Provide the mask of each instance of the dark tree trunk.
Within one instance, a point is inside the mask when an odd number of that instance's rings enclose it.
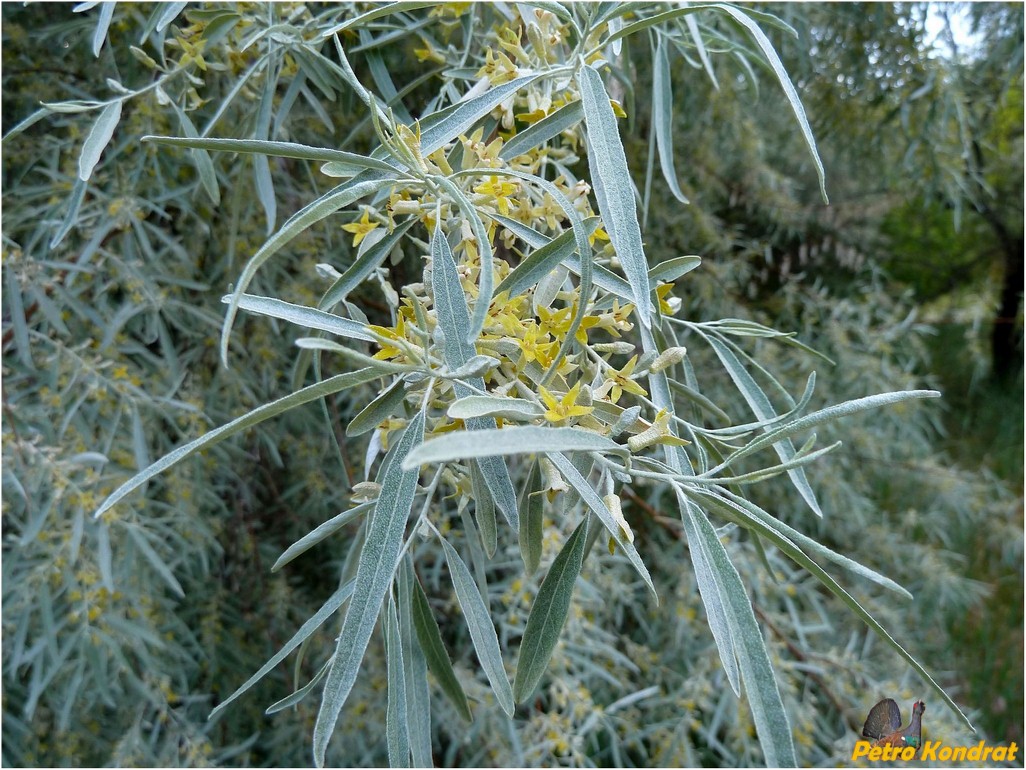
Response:
[[[1000,304],[994,322],[991,342],[993,373],[999,379],[1014,378],[1023,367],[1023,351],[1016,336],[1016,321],[1023,294],[1024,282],[1024,243],[1022,237],[1016,238],[1007,237],[1001,239],[1004,253],[1004,278]]]

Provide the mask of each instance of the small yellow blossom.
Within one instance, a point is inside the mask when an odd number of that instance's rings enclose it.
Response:
[[[595,397],[602,398],[609,392],[611,403],[616,404],[624,391],[642,396],[647,396],[647,392],[635,381],[631,377],[639,357],[635,354],[620,370],[610,369],[606,374],[606,379],[595,392]]]
[[[489,199],[494,199],[501,214],[505,215],[509,214],[509,203],[508,198],[519,191],[519,185],[515,182],[507,180],[501,180],[496,176],[493,175],[486,181],[473,188],[474,192],[485,196]]]
[[[572,417],[583,416],[589,414],[593,411],[593,407],[577,405],[576,401],[580,393],[582,384],[580,380],[571,390],[567,392],[561,400],[557,400],[546,388],[540,386],[539,393],[547,408],[544,414],[546,420],[553,423],[562,422]]]
[[[358,247],[362,240],[371,232],[380,225],[376,222],[371,222],[369,218],[369,210],[365,209],[362,217],[359,221],[344,225],[342,225],[342,229],[355,235],[354,239],[353,246]]]

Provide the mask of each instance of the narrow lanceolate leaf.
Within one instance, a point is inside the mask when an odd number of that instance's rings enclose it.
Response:
[[[588,517],[577,527],[553,562],[540,588],[530,613],[524,633],[514,684],[514,697],[517,702],[523,702],[532,693],[544,674],[567,617],[576,579],[581,570],[585,549]]]
[[[334,162],[396,174],[396,168],[384,161],[375,158],[329,148],[323,148],[288,142],[265,140],[195,137],[168,137],[148,135],[142,138],[142,142],[212,151],[254,154],[322,162]]]
[[[567,482],[575,489],[589,509],[594,512],[627,557],[654,596],[657,604],[659,600],[650,575],[634,545],[623,536],[621,528],[594,488],[566,456],[557,451],[545,452]]]
[[[504,160],[509,161],[529,151],[569,129],[577,125],[584,116],[581,101],[574,101],[553,112],[523,131],[518,133],[502,146],[498,156]]]
[[[541,77],[543,73],[534,73],[494,87],[481,95],[458,103],[447,109],[421,119],[421,152],[425,157],[448,143],[461,134],[467,133],[477,121],[488,114],[497,106],[518,91]]]
[[[940,397],[942,393],[932,390],[913,390],[878,394],[848,401],[808,414],[763,435],[733,453],[721,464],[721,468],[729,464],[800,432],[808,430],[818,425],[864,411],[909,400]]]
[[[317,306],[322,310],[329,310],[346,298],[349,293],[381,265],[416,220],[412,219],[396,226],[394,230],[386,235],[377,243],[359,255],[355,260],[325,293]]]
[[[777,416],[769,399],[753,378],[726,344],[712,336],[703,335],[717,354],[732,380],[758,420],[766,420]],[[799,493],[816,515],[822,517],[822,511],[811,486],[802,467],[788,469],[788,476]],[[782,462],[789,462],[795,456],[795,448],[790,438],[784,437],[774,443],[773,447]]]
[[[517,398],[496,396],[481,396],[475,395],[458,399],[451,404],[447,411],[449,418],[466,420],[477,417],[500,417],[507,420],[524,421],[540,418],[544,413],[543,408],[535,402]]]
[[[452,198],[470,225],[479,254],[480,267],[478,292],[466,339],[470,346],[474,344],[480,334],[487,316],[488,308],[492,301],[494,286],[494,267],[493,252],[488,234],[475,206],[458,187],[446,178],[440,178],[436,181]]]
[[[472,489],[475,506],[475,515],[486,555],[491,558],[495,555],[497,544],[497,533],[494,502],[488,489],[482,473],[476,462],[470,462],[470,469]]]
[[[929,685],[964,723],[970,730],[976,730],[958,706],[920,663],[898,642],[889,633],[867,610],[814,561],[786,537],[769,527],[760,527],[761,522],[756,522],[756,530],[774,544],[785,554],[813,575],[832,593],[839,598],[905,660]],[[711,503],[730,520],[740,523],[745,519],[752,523],[752,518],[745,516],[742,507],[749,510],[751,506],[741,506],[716,495],[699,490],[688,490],[688,494],[697,493],[706,502]],[[742,514],[739,520],[737,513]]]
[[[335,188],[303,208],[287,220],[279,230],[263,244],[246,265],[239,278],[238,283],[231,297],[222,330],[220,351],[223,363],[227,365],[228,339],[244,292],[259,268],[293,238],[319,221],[361,198],[379,190],[391,182],[387,179],[361,179],[357,177]]]
[[[406,393],[404,380],[400,378],[380,394],[355,416],[346,427],[346,435],[353,437],[361,435],[372,430],[393,414],[401,403]]]
[[[290,303],[274,298],[244,294],[238,296],[236,307],[261,315],[281,319],[304,328],[317,329],[348,338],[371,342],[376,340],[363,324],[316,309]],[[224,304],[231,303],[235,295],[227,295],[221,298]]]
[[[706,549],[701,546],[692,517],[705,515],[699,510],[693,510],[693,505],[678,491],[677,495],[681,508],[681,516],[689,543],[696,543],[689,550],[700,595],[706,611],[707,620],[715,641],[720,659],[729,683],[736,696],[740,697],[740,675],[732,630],[727,618],[727,600],[724,594],[725,590],[721,577],[710,564]]]
[[[373,501],[360,504],[326,521],[288,547],[277,560],[271,568],[271,572],[276,572],[296,558],[324,540],[360,516],[372,509],[375,503]]]
[[[532,575],[539,565],[542,552],[544,500],[545,492],[540,489],[540,465],[535,462],[522,494],[520,502],[520,515],[519,544],[527,575]]]
[[[436,227],[431,243],[432,263],[432,284],[439,329],[442,333],[443,356],[448,369],[455,371],[468,364],[476,354],[475,346],[469,342],[470,328],[470,315],[452,252],[440,228]],[[497,457],[481,456],[478,466],[495,503],[511,527],[518,528],[518,519],[515,491],[505,462]],[[466,423],[472,431],[494,429],[496,424],[493,418],[471,418]],[[458,399],[472,395],[473,391],[458,380],[453,386]],[[479,390],[484,390],[484,381],[480,376],[467,379],[470,386]]]
[[[93,37],[92,50],[94,57],[98,57],[103,44],[106,39],[108,31],[112,18],[115,6],[115,2],[104,2],[100,4],[100,16]]]
[[[513,693],[504,669],[501,652],[489,610],[469,570],[457,552],[446,540],[441,539],[456,595],[465,618],[477,656],[500,706],[507,715],[512,717],[514,709]]]
[[[672,120],[673,114],[673,100],[670,63],[668,48],[663,38],[659,36],[653,63],[653,119],[661,170],[672,194],[683,204],[689,202],[680,189],[676,174],[674,161]]]
[[[704,514],[691,506],[686,506],[682,511],[682,517],[688,525],[688,539],[692,548],[701,548],[709,569],[714,574],[719,587],[738,662],[759,740],[767,767],[797,767],[791,730],[774,675],[768,651],[743,584],[712,524]]]
[[[385,628],[387,668],[386,740],[390,767],[410,767],[410,751],[407,718],[407,700],[403,653],[398,618],[394,600],[390,597],[387,606]]]
[[[118,124],[122,110],[122,102],[118,100],[107,105],[101,112],[91,129],[83,145],[78,164],[78,173],[79,179],[86,181],[90,178],[93,170],[98,162],[103,151],[109,143]]]
[[[776,52],[770,40],[754,21],[743,11],[728,5],[717,5],[717,8],[728,14],[748,31],[759,47],[779,81],[783,89],[800,128],[802,136],[813,160],[819,181],[821,194],[824,204],[829,202],[825,186],[825,172],[810,125],[803,106],[782,62]]]
[[[423,439],[424,413],[420,412],[410,423],[395,448],[382,475],[380,496],[368,524],[368,529],[357,567],[354,594],[343,623],[331,669],[327,678],[313,736],[315,764],[323,768],[326,749],[340,712],[353,686],[384,598],[397,567],[407,521],[415,496],[418,472],[403,470],[402,463],[411,448]]]
[[[640,321],[644,327],[650,326],[652,309],[648,270],[630,175],[612,108],[600,76],[594,68],[585,66],[580,69],[579,80],[587,129],[588,159],[604,225],[631,286]]]
[[[650,281],[663,281],[668,282],[673,281],[691,271],[695,269],[701,265],[701,257],[691,255],[674,258],[660,263],[649,270],[649,277]]]
[[[258,408],[226,424],[183,446],[177,448],[131,478],[112,493],[102,504],[94,516],[99,517],[131,492],[159,474],[200,450],[213,445],[241,431],[295,407],[354,386],[368,382],[380,375],[370,369],[362,369],[339,375],[315,384]]]
[[[548,428],[537,426],[512,426],[507,428],[475,431],[456,431],[444,434],[425,442],[407,457],[406,467],[412,468],[427,463],[447,462],[464,459],[539,452],[593,451],[626,455],[627,449],[601,434],[577,428]]]
[[[306,621],[297,632],[266,664],[231,695],[220,703],[211,713],[208,719],[212,719],[226,708],[231,703],[248,690],[273,669],[317,630],[328,618],[332,616],[353,593],[354,585],[351,580],[332,595],[313,616]]]
[[[413,767],[432,767],[430,696],[425,655],[413,629],[412,606],[415,577],[411,557],[407,554],[400,565],[400,578],[398,582],[398,601],[399,623],[405,676],[407,711],[407,726]]]
[[[414,627],[428,666],[442,690],[465,722],[469,723],[473,720],[467,699],[460,683],[453,670],[449,656],[445,649],[437,623],[433,616],[427,598],[419,581],[414,577],[411,613]]]

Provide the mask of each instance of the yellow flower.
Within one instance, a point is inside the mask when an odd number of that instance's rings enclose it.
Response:
[[[388,360],[402,356],[405,352],[401,346],[390,344],[384,340],[406,343],[406,337],[404,311],[408,308],[402,308],[399,313],[397,323],[394,329],[373,325],[368,325],[368,329],[381,338],[376,342],[383,348],[372,357],[379,360]]]
[[[537,361],[542,367],[547,367],[551,362],[556,343],[549,341],[549,336],[532,321],[523,325],[522,336],[515,340],[522,351],[526,362]]]
[[[660,312],[666,315],[674,315],[680,309],[681,303],[680,298],[672,297],[667,298],[674,285],[671,283],[663,283],[658,286],[656,290]]]
[[[610,402],[616,404],[624,391],[642,396],[647,396],[647,392],[635,381],[631,377],[637,363],[638,357],[636,353],[620,370],[610,369],[606,374],[606,379],[595,392],[595,396],[601,398],[610,393]]]
[[[359,221],[344,225],[342,225],[342,229],[355,235],[353,244],[356,248],[366,236],[372,231],[380,225],[376,222],[369,221],[369,210],[365,209],[362,217]]]
[[[544,414],[546,420],[553,423],[562,422],[572,417],[583,416],[589,414],[593,411],[593,407],[577,405],[576,401],[580,393],[582,383],[579,381],[571,390],[567,392],[561,400],[557,400],[546,388],[540,386],[539,393],[547,408]]]
[[[486,59],[484,64],[476,74],[478,78],[487,77],[492,85],[499,85],[513,80],[517,77],[518,71],[516,65],[501,51],[496,54],[489,48],[486,52]]]
[[[519,191],[519,185],[514,182],[506,180],[500,181],[498,177],[493,175],[486,181],[473,188],[473,191],[490,199],[494,199],[501,214],[505,215],[509,214],[509,204],[508,197]]]

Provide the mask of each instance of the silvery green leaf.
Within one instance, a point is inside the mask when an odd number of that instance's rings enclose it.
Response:
[[[584,116],[581,101],[575,101],[561,107],[526,129],[518,133],[502,146],[498,156],[505,161],[509,161],[529,151],[577,125]]]
[[[411,449],[423,439],[425,416],[423,410],[413,418],[400,439],[393,447],[382,475],[381,493],[368,522],[366,539],[359,557],[352,599],[343,622],[332,666],[327,678],[313,736],[315,765],[323,768],[326,749],[340,712],[353,686],[384,598],[395,574],[408,518],[414,499],[419,474],[417,470],[408,471],[402,467],[403,461]]]
[[[475,516],[481,536],[482,544],[486,555],[490,558],[494,557],[497,546],[497,534],[494,503],[481,471],[476,462],[470,462],[470,472],[475,509]]]
[[[532,73],[494,87],[483,94],[457,103],[451,107],[421,119],[421,153],[425,156],[444,146],[460,135],[467,133],[476,122],[489,113],[502,102],[542,76],[542,73]]]
[[[191,149],[191,154],[195,162],[201,185],[215,207],[220,204],[220,193],[215,170],[209,154],[206,150],[198,149]],[[194,138],[198,137],[198,133],[190,117],[176,101],[169,100],[169,104],[178,117],[183,131],[187,137]]]
[[[315,350],[331,352],[338,355],[346,361],[362,368],[366,368],[380,376],[391,374],[400,374],[406,376],[414,372],[413,366],[377,359],[355,350],[350,346],[341,344],[332,340],[321,338],[302,337],[295,340],[296,346],[304,350]]]
[[[702,259],[697,256],[682,256],[677,258],[671,259],[660,263],[649,270],[649,279],[653,282],[660,281],[671,282],[700,266]]]
[[[361,198],[391,184],[388,179],[362,179],[358,177],[335,188],[303,208],[287,220],[274,236],[268,239],[247,263],[238,279],[238,283],[233,293],[222,329],[220,350],[223,363],[227,365],[228,338],[238,310],[240,300],[256,272],[269,258],[300,233],[319,221]]]
[[[812,559],[786,537],[768,526],[760,526],[763,522],[753,517],[739,516],[738,520],[755,524],[759,532],[790,558],[803,567],[821,582],[829,590],[850,608],[915,670],[960,718],[969,729],[976,731],[966,716],[958,706],[917,660],[898,642],[889,633],[867,610]],[[703,501],[713,504],[718,510],[729,518],[735,518],[741,506],[724,499],[716,494],[702,490],[686,490],[689,494],[693,492],[701,497]]]
[[[449,406],[446,414],[453,419],[461,419],[465,420],[477,417],[500,417],[504,419],[523,422],[539,418],[545,413],[542,407],[534,402],[523,399],[509,397],[473,395],[458,399]]]
[[[401,404],[406,393],[404,380],[400,377],[382,392],[356,415],[347,426],[345,431],[347,436],[359,436],[375,428],[383,421],[394,414],[397,408]]]
[[[256,409],[172,451],[124,483],[108,496],[94,515],[98,518],[128,494],[160,473],[202,449],[213,445],[243,430],[297,406],[375,379],[378,374],[366,368],[357,371],[341,374],[310,386]]]
[[[696,580],[707,618],[727,680],[735,694],[740,697],[740,675],[732,630],[727,618],[727,599],[724,595],[725,589],[721,575],[710,564],[707,550],[702,545],[691,517],[705,515],[700,511],[693,510],[693,505],[678,492],[678,498],[681,508],[681,517],[689,544],[693,543],[689,550]]]
[[[158,32],[164,30],[187,6],[188,2],[169,2],[163,7],[160,15],[156,22],[155,28]]]
[[[507,290],[511,298],[523,293],[536,284],[554,268],[572,255],[577,247],[573,232],[568,230],[540,248],[537,248],[508,274],[495,290],[497,295]]]
[[[410,767],[410,760],[405,671],[405,666],[398,620],[394,599],[390,596],[387,605],[385,625],[387,672],[386,741],[390,767]]]
[[[243,294],[222,296],[222,303],[229,304],[235,299],[237,308],[261,315],[280,319],[305,328],[316,329],[352,339],[372,342],[376,339],[363,324],[313,308],[294,304],[270,297]]]
[[[702,64],[710,78],[715,89],[719,90],[717,79],[714,71],[705,45],[696,20],[691,14],[684,17],[684,21],[691,36]]]
[[[84,198],[87,186],[87,183],[81,179],[76,179],[68,199],[68,206],[62,224],[49,243],[51,249],[56,248],[76,223],[78,219],[78,213]]]
[[[819,181],[821,196],[824,203],[829,203],[825,185],[825,173],[811,128],[803,106],[793,85],[786,71],[770,40],[754,21],[744,12],[729,5],[719,5],[718,8],[729,15],[747,30],[761,50],[767,61],[779,80],[801,130],[802,137],[805,142],[814,163]]]
[[[529,454],[538,452],[589,451],[617,454],[625,456],[629,453],[626,448],[595,432],[570,427],[512,426],[500,429],[455,431],[438,436],[425,442],[410,453],[405,462],[405,467],[414,468],[422,464],[448,462],[465,459],[516,454]]]
[[[757,419],[763,420],[771,419],[778,416],[766,395],[727,345],[714,337],[703,335],[713,348],[731,378]],[[788,470],[788,475],[799,493],[816,515],[822,517],[822,511],[802,467]],[[795,450],[790,438],[784,437],[773,443],[773,448],[783,462],[788,462],[794,457]]]
[[[490,371],[498,367],[501,363],[499,359],[486,355],[481,354],[473,356],[463,365],[448,375],[452,379],[466,379],[482,377]]]
[[[488,308],[492,301],[494,286],[494,263],[493,252],[488,234],[474,205],[458,187],[446,178],[439,178],[437,182],[450,196],[456,203],[465,218],[470,224],[479,254],[480,263],[478,293],[465,339],[468,344],[472,346],[479,336],[486,320]]]
[[[414,627],[428,666],[446,696],[456,709],[462,719],[468,724],[473,720],[468,702],[461,685],[452,668],[452,664],[446,651],[439,630],[420,582],[414,575],[411,613]]]
[[[707,495],[715,494],[747,512],[749,518],[754,517],[767,527],[771,528],[794,543],[796,547],[801,548],[810,554],[832,562],[858,576],[878,584],[908,599],[913,599],[912,594],[894,581],[869,568],[830,549],[780,520],[755,504],[738,495],[720,487],[710,487]],[[739,521],[740,526],[746,526],[744,521]]]
[[[362,14],[349,19],[342,23],[328,29],[321,33],[322,38],[332,37],[343,30],[355,27],[359,28],[364,26],[373,20],[405,11],[434,6],[438,4],[434,1],[416,0],[400,0],[400,1],[377,6]]]
[[[799,418],[774,430],[764,434],[730,455],[716,470],[720,469],[740,459],[785,439],[789,441],[789,437],[819,425],[864,411],[910,400],[941,397],[941,392],[930,390],[913,390],[884,393],[851,400],[822,409]]]
[[[339,163],[364,168],[374,169],[395,174],[397,169],[383,160],[334,149],[310,146],[291,142],[264,140],[196,137],[168,137],[147,135],[141,141],[163,145],[222,152],[229,152],[264,155],[330,163]]]
[[[681,512],[686,524],[689,543],[693,549],[701,548],[708,567],[717,581],[745,689],[766,763],[768,767],[797,767],[790,727],[775,678],[764,639],[758,625],[746,590],[714,528],[705,515],[690,506],[683,506]]]
[[[270,715],[278,712],[297,704],[307,697],[323,679],[329,669],[331,660],[329,658],[324,664],[307,684],[265,709],[265,714]]]
[[[658,605],[659,599],[648,571],[634,545],[624,537],[620,527],[594,488],[581,474],[570,460],[558,451],[546,451],[546,456],[557,468],[566,481],[571,485],[591,511],[594,512],[627,557],[654,596]],[[548,444],[538,444],[544,447],[548,450]]]
[[[106,39],[108,30],[112,19],[115,3],[113,2],[104,2],[100,4],[100,14],[93,37],[92,46],[92,50],[94,57],[98,57],[103,44]]]
[[[490,218],[497,222],[514,234],[534,249],[538,249],[550,243],[551,239],[528,225],[522,223],[518,221],[494,212],[486,212]]]
[[[305,622],[291,639],[249,679],[231,695],[220,703],[212,711],[208,719],[212,719],[272,670],[294,650],[316,631],[328,618],[332,616],[353,593],[354,586],[353,582],[349,581],[329,598],[316,613]]]
[[[93,170],[98,162],[103,151],[110,141],[119,122],[122,110],[122,100],[117,100],[106,105],[92,126],[89,133],[84,142],[78,163],[78,176],[80,180],[87,181],[91,176]]]
[[[397,225],[392,232],[385,235],[380,241],[361,253],[355,260],[325,293],[318,305],[319,309],[324,310],[330,309],[346,298],[348,294],[382,264],[396,245],[407,232],[416,220],[411,219]]]
[[[652,115],[661,170],[671,192],[678,201],[685,204],[689,202],[680,189],[676,174],[674,161],[672,117],[673,113],[673,98],[669,55],[667,46],[662,36],[658,36],[658,42],[654,53],[653,68],[653,100]]]
[[[507,715],[512,717],[514,709],[513,693],[504,669],[501,652],[489,610],[469,570],[455,549],[443,537],[442,543],[456,595],[465,618],[477,656],[500,706]]]
[[[641,413],[641,407],[636,405],[624,410],[616,420],[610,429],[609,436],[615,438],[632,427],[637,421]]]
[[[277,212],[277,205],[269,162],[266,155],[258,154],[253,156],[254,173],[257,196],[264,210],[266,219],[266,235],[270,236],[275,228]],[[276,86],[276,79],[267,77],[258,110],[254,132],[262,138],[267,137],[270,130],[271,113]]]
[[[469,364],[476,354],[474,346],[468,341],[470,326],[469,311],[451,250],[439,226],[432,237],[432,284],[438,327],[442,333],[444,359],[449,370],[456,371]],[[479,461],[478,466],[494,501],[512,528],[518,527],[515,494],[507,466],[500,458],[484,458]],[[471,418],[467,424],[472,431],[494,429],[495,423],[492,418]],[[458,381],[453,384],[457,398],[470,395],[474,392]],[[469,385],[479,390],[484,390],[484,380],[478,377],[468,379]]]
[[[604,225],[617,254],[631,288],[640,323],[647,328],[651,322],[652,306],[647,262],[644,250],[630,174],[609,98],[598,72],[590,66],[582,66],[578,76],[587,127],[588,159]]]
[[[272,573],[277,571],[300,555],[327,538],[355,519],[373,508],[374,501],[360,504],[326,521],[288,547],[276,561],[271,568]]]
[[[452,252],[440,226],[436,226],[431,243],[432,271],[432,284],[438,327],[443,335],[443,349],[445,362],[452,371],[464,365],[476,353],[469,339],[470,333],[470,315],[463,289]]]
[[[427,666],[424,653],[413,629],[412,606],[414,589],[413,584],[416,580],[411,558],[408,553],[401,563],[398,584],[398,600],[399,622],[405,674],[407,711],[407,726],[413,767],[432,767],[430,696],[427,677]]]
[[[520,522],[518,537],[519,545],[527,574],[531,575],[539,566],[542,550],[544,499],[545,491],[540,489],[540,468],[538,462],[534,462],[519,502]]]
[[[517,702],[522,702],[534,691],[546,669],[567,617],[572,597],[575,581],[581,570],[589,520],[587,516],[577,527],[554,560],[540,588],[528,618],[521,645],[514,685],[514,697]]]

